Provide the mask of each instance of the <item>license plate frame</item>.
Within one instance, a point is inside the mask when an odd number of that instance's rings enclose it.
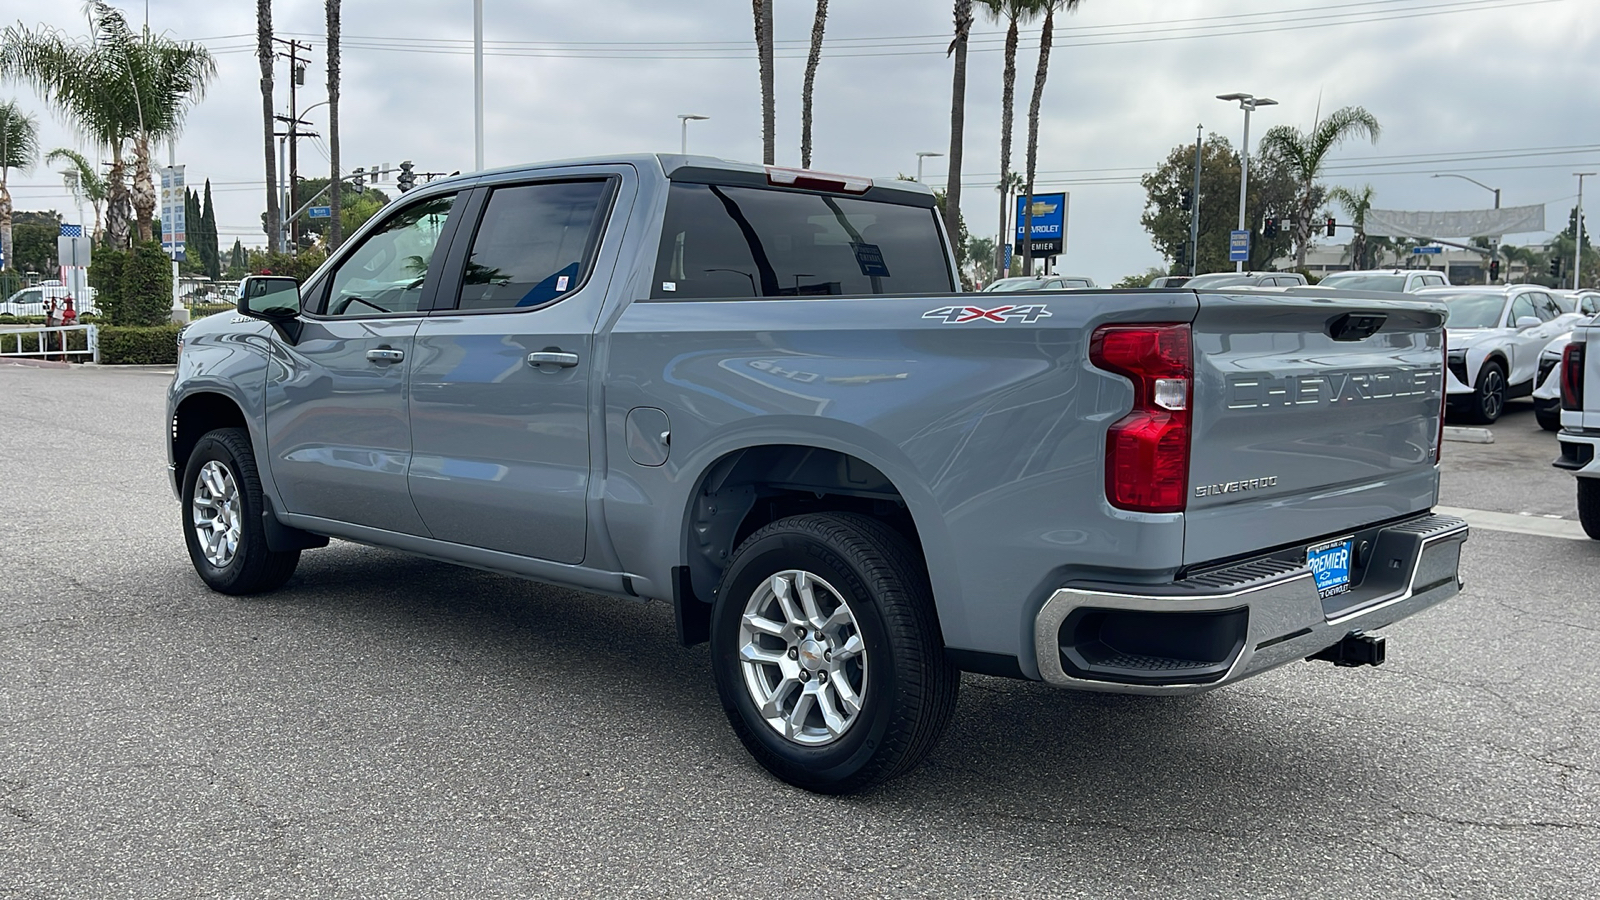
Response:
[[[1353,570],[1353,555],[1354,535],[1309,546],[1306,551],[1307,566],[1311,569],[1320,600],[1350,592]]]

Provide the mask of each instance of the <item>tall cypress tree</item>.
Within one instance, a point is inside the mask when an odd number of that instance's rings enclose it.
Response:
[[[185,256],[184,268],[191,271],[204,271],[204,256],[200,246],[199,235],[201,214],[200,205],[197,195],[191,190],[186,188],[184,208]]]
[[[209,178],[205,180],[202,218],[207,274],[214,280],[221,278],[220,250],[210,182]]]

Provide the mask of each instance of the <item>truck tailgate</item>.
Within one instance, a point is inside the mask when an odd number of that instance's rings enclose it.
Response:
[[[1196,360],[1190,478],[1185,534],[1185,565],[1193,565],[1323,537],[1431,508],[1438,492],[1435,457],[1443,395],[1443,308],[1421,302],[1297,295],[1199,292],[1200,308],[1192,327]]]

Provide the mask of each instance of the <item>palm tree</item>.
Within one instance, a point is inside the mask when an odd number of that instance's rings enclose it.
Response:
[[[127,243],[127,211],[130,203],[137,217],[140,240],[151,240],[155,195],[150,169],[151,143],[179,135],[189,103],[199,98],[216,71],[213,59],[201,45],[132,31],[121,12],[99,0],[92,0],[86,8],[91,32],[86,40],[72,40],[48,27],[35,32],[16,26],[7,29],[0,47],[0,74],[30,80],[50,104],[58,108],[86,138],[111,151],[108,228],[114,247]],[[134,177],[131,188],[124,185],[123,148],[130,141],[134,152]]]
[[[328,237],[328,250],[336,249],[342,241],[341,220],[342,194],[345,187],[341,180],[339,122],[340,60],[340,0],[326,0],[328,101],[329,109],[329,145],[331,196],[330,200],[331,214]]]
[[[36,119],[25,114],[14,100],[0,103],[0,254],[0,270],[11,267],[13,263],[13,246],[12,223],[13,205],[8,186],[9,173],[12,168],[29,171],[38,155],[38,132]]]
[[[281,253],[280,226],[281,214],[279,204],[276,174],[276,161],[273,143],[274,133],[273,117],[274,59],[271,0],[257,0],[258,31],[257,36],[257,56],[261,74],[260,87],[262,97],[263,133],[267,195],[265,227],[268,233],[268,246],[271,253]]]
[[[825,29],[828,0],[817,0],[811,39],[810,51],[805,72],[802,97],[801,167],[807,169],[811,168],[812,134],[812,109],[814,81],[820,58]]]
[[[45,163],[52,166],[65,162],[69,173],[69,188],[78,202],[89,202],[94,212],[95,219],[91,236],[98,243],[102,229],[102,208],[108,198],[109,183],[82,154],[67,148],[56,148],[45,155]]]
[[[107,45],[101,43],[92,3],[87,10],[91,33],[83,39],[70,39],[55,29],[28,30],[20,25],[8,27],[0,41],[0,76],[29,82],[88,142],[108,153],[111,168],[106,178],[106,227],[108,243],[113,247],[126,247],[131,209],[128,197],[123,153],[138,116],[129,114],[125,74]]]
[[[1260,151],[1263,156],[1270,155],[1276,156],[1291,169],[1298,184],[1299,194],[1293,226],[1296,251],[1296,268],[1303,269],[1311,237],[1312,219],[1315,203],[1315,183],[1328,153],[1349,138],[1363,135],[1376,144],[1381,129],[1376,117],[1362,107],[1352,106],[1340,109],[1314,124],[1309,132],[1303,132],[1292,126],[1282,125],[1271,128],[1262,139]]]
[[[764,164],[771,165],[775,164],[775,113],[774,90],[773,0],[752,0],[755,35],[758,53],[759,76],[762,95],[763,128],[762,132]],[[269,0],[260,0],[263,4]]]
[[[1038,62],[1033,92],[1030,105],[1026,165],[1025,195],[1028,199],[1025,207],[1023,235],[1024,263],[1024,275],[1032,275],[1031,228],[1037,157],[1037,141],[1041,102],[1048,73],[1049,59],[1053,41],[1054,14],[1057,8],[1074,13],[1082,0],[1043,0],[1045,16],[1042,28]]]
[[[1372,267],[1368,258],[1365,228],[1365,217],[1372,204],[1375,189],[1370,185],[1365,185],[1355,191],[1338,185],[1329,190],[1328,197],[1339,204],[1350,218],[1353,226],[1354,235],[1349,248],[1353,266],[1358,269],[1367,269]]]
[[[1014,93],[1016,70],[1016,56],[1019,39],[1019,25],[1033,18],[1041,10],[1042,0],[981,0],[991,19],[997,22],[1004,17],[1008,24],[1004,49],[1004,59],[1000,141],[1000,181],[997,189],[1000,193],[999,230],[1000,239],[995,248],[994,265],[996,273],[1003,272],[1004,259],[1003,244],[1010,239],[1007,234],[1010,194],[1006,187],[1012,179],[1010,160],[1014,114]]]
[[[953,245],[958,241],[960,221],[961,177],[965,108],[966,66],[969,36],[973,22],[972,0],[954,0],[953,14],[954,22],[954,37],[946,56],[954,56],[951,114],[951,128],[948,173],[943,216],[946,233]]]

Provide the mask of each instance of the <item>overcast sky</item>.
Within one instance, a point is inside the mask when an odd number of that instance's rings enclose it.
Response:
[[[1213,95],[1242,90],[1281,101],[1252,117],[1252,144],[1272,124],[1311,125],[1316,111],[1359,103],[1384,126],[1379,144],[1350,143],[1336,151],[1328,182],[1374,186],[1380,208],[1455,210],[1489,207],[1493,196],[1466,181],[1429,175],[1454,171],[1502,189],[1504,206],[1547,203],[1547,227],[1563,228],[1577,192],[1576,171],[1600,171],[1600,0],[1084,0],[1078,13],[1060,16],[1043,108],[1039,161],[1041,186],[1072,191],[1068,248],[1060,270],[1090,275],[1104,284],[1162,262],[1139,223],[1145,197],[1136,180],[1178,144],[1192,143],[1197,122],[1238,144],[1243,114]],[[630,151],[677,151],[680,112],[711,116],[690,126],[689,150],[745,161],[761,157],[759,92],[748,0],[485,0],[487,166]],[[949,141],[951,3],[934,0],[831,0],[827,42],[817,80],[814,169],[880,176],[915,172],[917,151],[946,151]],[[411,159],[419,171],[468,170],[472,160],[472,0],[345,0],[342,135],[345,168]],[[203,42],[217,54],[219,74],[176,147],[192,185],[212,179],[222,243],[264,244],[258,223],[264,197],[254,4],[245,0],[149,0],[151,29]],[[1001,27],[979,15],[969,67],[963,211],[974,235],[996,231]],[[814,3],[776,0],[778,163],[797,166],[801,83]],[[300,108],[325,99],[324,5],[314,0],[277,0],[275,28],[314,45]],[[85,32],[78,0],[4,0],[0,20]],[[58,176],[41,167],[12,179],[18,209],[72,208]],[[45,148],[80,144],[25,84],[6,84],[0,90],[39,114]],[[1020,55],[1014,168],[1023,164],[1027,99],[1036,58],[1037,26]],[[326,143],[314,139],[301,145],[301,174],[327,176]],[[945,159],[926,163],[926,182],[943,184]],[[286,64],[279,64],[278,103],[287,108]],[[146,7],[117,2],[137,24]],[[325,134],[326,106],[307,116]],[[1508,236],[1510,244],[1540,241],[1545,235]]]

